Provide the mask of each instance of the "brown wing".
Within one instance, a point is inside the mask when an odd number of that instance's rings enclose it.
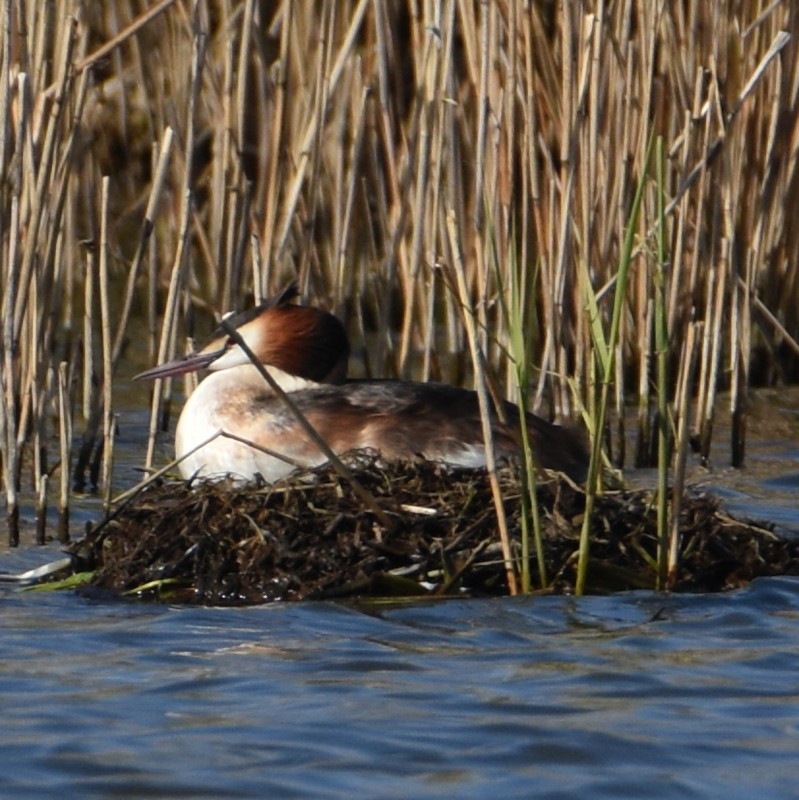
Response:
[[[445,385],[387,381],[352,381],[339,386],[324,386],[295,393],[291,396],[313,426],[337,453],[357,448],[371,448],[378,451],[388,460],[422,457],[463,463],[465,453],[482,451],[483,441],[478,399],[475,392]],[[584,480],[587,460],[584,447],[574,431],[548,422],[532,414],[527,414],[528,429],[538,467],[562,471],[579,481]],[[515,406],[506,404],[507,424],[502,423],[494,416],[492,422],[497,452],[500,457],[518,458],[521,454],[518,412]],[[282,429],[287,439],[300,435],[296,421],[290,411],[272,397],[275,426]]]

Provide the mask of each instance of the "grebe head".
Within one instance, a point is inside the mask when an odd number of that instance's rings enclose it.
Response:
[[[297,295],[297,287],[292,284],[275,297],[267,300],[250,310],[227,316],[226,321],[235,328],[255,355],[263,364],[275,367],[291,375],[318,383],[342,383],[346,378],[349,350],[349,342],[343,325],[335,316],[318,308],[291,304],[289,301]],[[176,360],[159,365],[136,375],[136,379],[174,376],[202,369],[219,370],[250,363],[246,353],[220,328],[202,349]]]

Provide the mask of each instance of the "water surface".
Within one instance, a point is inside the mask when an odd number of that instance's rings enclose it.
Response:
[[[212,609],[98,602],[63,594],[3,593],[0,632],[4,655],[0,667],[0,766],[4,796],[368,798],[449,797],[734,798],[799,796],[795,785],[799,740],[799,580],[766,578],[739,592],[717,596],[660,596],[644,592],[604,598],[539,598],[456,601],[366,611],[334,604],[276,605],[243,609]]]
[[[487,600],[453,600],[405,606],[360,608],[329,603],[280,604],[244,609],[169,607],[0,588],[0,793],[3,797],[166,798],[577,798],[799,798],[799,579],[771,578],[726,595],[683,596],[632,593],[603,598],[542,597]],[[799,534],[799,431],[796,397],[771,398],[760,423],[755,413],[745,470],[726,470],[722,451],[710,472],[693,463],[691,482],[722,495],[731,511],[776,522],[787,535]],[[121,432],[117,479],[123,489],[135,482],[145,417],[140,413]],[[59,556],[57,547],[26,547],[0,554],[0,569],[18,572]],[[98,516],[100,502],[90,498],[74,510],[77,521]]]

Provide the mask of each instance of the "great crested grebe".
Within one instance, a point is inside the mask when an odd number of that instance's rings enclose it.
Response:
[[[456,467],[481,467],[487,464],[476,392],[443,384],[385,380],[346,380],[349,342],[342,324],[335,316],[321,309],[289,303],[297,291],[292,287],[248,312],[229,317],[229,322],[336,455],[363,448],[374,450],[386,461],[417,459],[440,460]],[[202,350],[143,372],[137,378],[164,378],[205,368],[212,371],[188,397],[178,422],[175,446],[181,475],[253,480],[258,475],[271,484],[299,466],[315,466],[327,461],[317,445],[312,442],[283,400],[277,396],[241,348],[224,331],[212,339]],[[583,443],[573,431],[527,412],[528,431],[538,467],[564,472],[577,482],[585,479],[587,459]],[[518,408],[505,402],[505,423],[491,416],[497,458],[516,459],[521,456]],[[229,435],[213,438],[219,430]]]

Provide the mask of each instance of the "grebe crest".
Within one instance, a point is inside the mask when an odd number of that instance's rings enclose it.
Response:
[[[226,322],[234,328],[260,362],[288,375],[316,383],[341,383],[346,379],[350,349],[347,334],[341,322],[333,315],[316,307],[296,305],[289,302],[297,295],[297,287],[293,283],[274,298],[268,299],[251,310],[225,315]],[[179,375],[203,369],[218,371],[251,363],[244,350],[220,327],[201,350],[152,368],[136,375],[135,379],[160,378]]]

